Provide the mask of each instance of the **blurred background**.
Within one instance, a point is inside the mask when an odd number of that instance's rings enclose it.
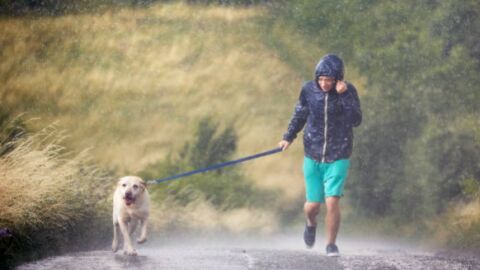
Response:
[[[285,132],[303,83],[312,79],[316,62],[326,53],[337,53],[345,62],[347,80],[355,84],[359,92],[364,118],[362,125],[355,130],[354,152],[343,205],[342,234],[362,234],[389,235],[436,247],[479,248],[480,238],[480,76],[480,5],[478,1],[404,1],[400,2],[337,0],[264,1],[246,0],[200,1],[108,0],[0,0],[0,194],[0,228],[10,228],[15,236],[0,238],[0,255],[8,265],[62,252],[107,247],[111,238],[111,198],[118,176],[138,175],[149,181],[275,148]],[[150,228],[156,234],[225,232],[236,234],[279,234],[303,227],[304,192],[302,171],[303,145],[300,137],[286,152],[224,169],[149,187],[153,202]]]

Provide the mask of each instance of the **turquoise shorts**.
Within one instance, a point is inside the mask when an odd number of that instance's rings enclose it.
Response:
[[[304,159],[303,169],[305,181],[306,195],[307,202],[312,202],[325,203],[325,197],[332,197],[336,196],[339,197],[343,196],[343,189],[345,181],[347,177],[350,161],[347,159],[338,160],[331,163],[326,163],[318,162],[310,158],[306,157]]]

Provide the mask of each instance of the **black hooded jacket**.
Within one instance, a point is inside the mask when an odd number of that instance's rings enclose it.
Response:
[[[347,82],[347,89],[343,94],[338,94],[335,89],[335,84],[330,91],[326,92],[322,91],[318,83],[318,76],[328,76],[333,77],[337,80],[343,80],[344,73],[343,62],[339,57],[330,54],[323,57],[316,66],[315,73],[315,80],[309,81],[304,84],[301,90],[300,96],[287,130],[283,137],[287,141],[292,142],[296,137],[298,132],[306,125],[304,132],[304,150],[306,156],[320,162],[332,162],[341,159],[347,159],[351,156],[353,145],[353,127],[359,126],[362,120],[362,115],[359,98],[356,90],[354,86]]]

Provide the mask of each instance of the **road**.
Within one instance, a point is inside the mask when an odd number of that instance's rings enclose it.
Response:
[[[472,256],[462,256],[450,254],[423,251],[411,246],[397,243],[393,244],[377,240],[368,241],[351,239],[339,241],[339,245],[342,255],[337,258],[331,258],[324,255],[323,245],[309,249],[305,249],[301,240],[296,237],[287,237],[283,236],[274,238],[238,239],[230,240],[192,239],[188,237],[165,241],[155,240],[137,248],[139,255],[135,257],[124,256],[121,252],[114,254],[108,250],[97,250],[73,253],[61,256],[49,258],[19,266],[19,270],[98,269],[143,269],[147,270],[160,269],[206,269],[210,270],[221,269],[244,269],[318,269],[330,270],[343,269],[348,270],[359,269],[392,270],[409,269],[442,269],[449,270],[464,269],[473,270],[480,269],[480,258]]]

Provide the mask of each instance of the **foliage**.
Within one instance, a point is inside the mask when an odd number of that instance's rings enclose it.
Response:
[[[10,152],[15,148],[15,144],[19,138],[23,137],[26,131],[26,126],[21,116],[18,116],[14,118],[11,116],[9,112],[5,111],[0,107],[0,157]]]
[[[429,140],[427,147],[427,154],[436,174],[432,179],[432,191],[435,205],[438,212],[445,208],[446,203],[455,199],[466,198],[476,191],[472,190],[480,183],[480,165],[478,162],[480,159],[480,145],[475,141],[474,137],[470,134],[458,131],[456,132],[446,132]]]
[[[443,214],[440,217],[433,220],[430,225],[435,232],[435,238],[441,241],[443,245],[447,245],[459,250],[478,250],[480,247],[480,201],[478,197],[466,203],[460,203],[450,208]]]
[[[240,207],[251,206],[262,207],[261,203],[266,202],[274,198],[273,192],[259,191],[243,175],[238,167],[224,167],[224,168],[200,174],[192,175],[185,179],[178,179],[169,183],[162,183],[150,189],[156,200],[162,200],[168,195],[172,196],[184,206],[199,198],[205,198],[220,210],[227,210]],[[236,150],[237,136],[232,126],[228,126],[220,133],[218,124],[215,124],[211,118],[204,118],[198,122],[193,141],[191,143],[187,142],[177,157],[171,156],[165,160],[153,163],[139,174],[146,179],[156,179],[163,175],[164,177],[203,168],[223,162],[231,160]]]
[[[185,1],[189,3],[202,4],[211,4],[230,5],[252,5],[269,2],[271,0],[187,0]]]
[[[102,245],[106,243],[109,228],[104,225],[110,223],[108,218],[109,214],[108,199],[105,195],[110,186],[108,174],[99,170],[88,161],[88,156],[86,152],[75,155],[67,152],[61,145],[62,135],[52,125],[42,131],[34,134],[23,133],[23,137],[11,137],[1,144],[14,146],[0,156],[0,189],[2,193],[0,200],[0,228],[7,228],[13,232],[13,236],[0,239],[0,257],[2,257],[2,267],[10,267],[20,262],[65,252],[85,249],[94,245]],[[97,230],[90,230],[93,226]]]
[[[0,14],[11,15],[37,14],[38,15],[61,15],[69,13],[77,13],[92,12],[100,9],[110,8],[116,6],[130,6],[143,5],[155,2],[155,0],[0,0]]]
[[[141,7],[156,3],[164,3],[175,2],[172,0],[0,0],[0,15],[22,15],[29,14],[53,16],[63,15],[73,13],[88,13],[101,11],[118,7],[130,6],[131,7]],[[240,6],[248,6],[261,4],[271,2],[271,0],[182,0],[185,2],[192,4],[215,5]],[[176,2],[182,2],[181,0]]]

